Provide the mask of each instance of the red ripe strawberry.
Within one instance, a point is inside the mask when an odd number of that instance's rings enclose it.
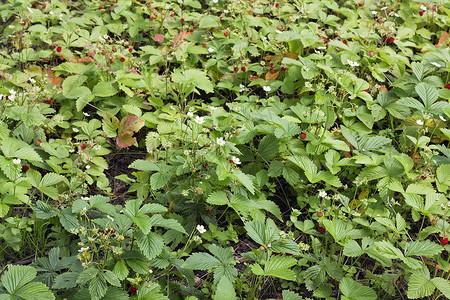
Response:
[[[229,160],[229,163],[233,163],[233,160]]]
[[[440,237],[440,241],[441,245],[447,245],[448,243],[448,239],[449,238],[445,237],[446,238]]]
[[[57,52],[61,52],[62,50],[62,49],[59,45],[56,49]]]
[[[133,50],[132,48],[128,48],[130,49],[128,50],[130,53],[134,51]]]
[[[414,163],[418,163],[419,162],[419,158],[415,158],[413,159]]]
[[[423,16],[424,12],[422,11],[420,11],[419,14],[421,16]]]
[[[125,58],[123,57],[120,58],[121,62],[125,62]]]
[[[86,147],[87,147],[84,143],[81,147],[82,150],[86,149]]]
[[[446,84],[445,87],[446,89],[450,89],[450,84]]]
[[[41,142],[40,140],[36,140],[35,143],[36,146],[40,146]]]
[[[29,167],[27,166],[22,166],[22,170],[23,172],[27,172],[29,169]]]
[[[347,40],[344,40],[343,42],[346,46],[348,44]]]
[[[115,62],[115,59],[110,59],[110,62],[111,64]]]
[[[203,47],[206,48],[207,46],[206,42],[205,44],[204,42]]]
[[[369,89],[365,89],[364,91],[368,93],[369,91]]]
[[[183,18],[182,17],[180,21],[183,23],[185,22],[185,19]]]
[[[274,6],[279,7],[280,6],[279,3],[275,3],[277,4]]]
[[[151,16],[150,20],[151,18],[151,21],[155,20],[155,17],[153,16]]]
[[[394,38],[392,37],[388,39],[388,43],[393,43],[394,42]]]
[[[101,10],[104,8],[100,6],[98,9]]]
[[[246,71],[246,67],[242,66],[241,69],[242,72],[245,72]]]
[[[133,286],[130,288],[131,293],[136,294],[138,290],[139,289]]]
[[[301,133],[301,139],[306,139],[306,133]]]
[[[228,37],[230,35],[228,34],[230,33],[226,32],[224,33],[225,37]]]
[[[224,22],[223,18],[221,16],[220,18],[220,22]]]
[[[45,101],[45,103],[50,105],[51,103],[51,99],[49,99]]]
[[[113,48],[113,52],[116,52],[118,50],[115,48]]]
[[[174,17],[174,13],[171,13],[170,17]]]
[[[357,4],[360,6],[358,7],[361,7],[365,4],[362,3]]]
[[[194,29],[191,29],[190,32],[193,33],[194,31]]]
[[[318,226],[318,230],[320,233],[324,233],[326,230],[324,227]]]
[[[326,42],[327,40],[327,38],[326,37],[322,37],[323,41]]]
[[[27,22],[25,21],[27,20],[23,20],[23,22],[22,22],[24,26],[25,26]]]
[[[374,51],[370,51],[369,54],[371,57],[374,57],[375,54]]]
[[[37,6],[36,2],[35,4],[34,2],[32,5],[33,8],[36,8]]]
[[[40,7],[43,9],[47,8],[46,7],[46,4],[44,4]]]
[[[44,60],[48,61],[48,57],[45,57]]]
[[[270,73],[274,73],[275,71],[272,67],[270,70]]]
[[[238,72],[239,69],[236,65],[234,68],[234,72]]]
[[[206,209],[206,211],[205,211],[207,215],[211,214],[211,210],[210,209]]]
[[[324,216],[323,215],[323,212],[319,212],[321,211],[317,212],[317,216],[320,217]]]
[[[421,180],[425,180],[427,177],[427,175],[426,174],[422,174],[421,178],[423,179]]]
[[[282,71],[286,71],[287,69],[287,67],[283,66],[281,68]]]

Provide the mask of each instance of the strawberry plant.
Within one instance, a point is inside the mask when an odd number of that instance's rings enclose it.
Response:
[[[450,113],[448,6],[442,2],[384,1],[377,2],[305,1],[170,1],[12,1],[0,3],[0,155],[0,290],[1,298],[48,299],[307,299],[450,298],[448,251],[450,164],[448,120]]]

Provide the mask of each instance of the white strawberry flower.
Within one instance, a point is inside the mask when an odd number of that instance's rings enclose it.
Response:
[[[89,246],[85,247],[81,247],[78,251],[79,253],[89,250]]]
[[[438,63],[436,62],[431,62],[431,64],[439,68],[443,66]]]
[[[421,126],[425,123],[421,120],[419,119],[415,122],[419,125]]]
[[[224,146],[226,142],[223,137],[218,137],[216,140],[216,141],[219,146]]]
[[[19,158],[15,158],[14,160],[13,158],[13,163],[17,165],[21,163],[21,159]]]
[[[240,159],[234,156],[232,157],[232,161],[236,164],[241,164]]]
[[[427,7],[422,4],[420,7],[421,10],[426,11],[427,9]]]
[[[194,116],[193,112],[189,111],[188,113],[187,111],[187,116],[189,117],[193,117]]]
[[[206,232],[206,230],[204,226],[199,224],[200,225],[197,225],[196,229],[198,230],[200,234],[202,234]]]
[[[263,86],[263,90],[267,92],[270,92],[271,91],[271,87],[269,86]]]
[[[196,116],[195,118],[195,122],[199,124],[203,124],[205,122],[204,117]]]
[[[321,190],[323,191],[319,191],[319,197],[322,197],[323,198],[327,196],[327,195],[326,191]]]

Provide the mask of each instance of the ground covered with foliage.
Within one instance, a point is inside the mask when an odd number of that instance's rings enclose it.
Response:
[[[449,212],[450,159],[449,140],[450,100],[449,2],[441,0],[427,1],[253,0],[185,0],[29,1],[5,0],[0,7],[0,299],[190,299],[357,299],[450,299]]]

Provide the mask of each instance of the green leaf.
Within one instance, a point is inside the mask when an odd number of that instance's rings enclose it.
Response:
[[[214,255],[224,264],[228,264],[234,261],[234,252],[232,248],[223,248],[218,246],[214,244],[212,244],[207,247],[207,249]]]
[[[222,277],[217,285],[217,287],[216,292],[213,298],[215,300],[233,300],[237,299],[235,290],[232,283],[226,276]]]
[[[151,217],[150,221],[153,226],[157,226],[175,230],[182,233],[187,234],[187,233],[182,225],[175,219],[167,219],[163,218],[160,214],[156,214]]]
[[[129,300],[129,296],[128,296],[127,292],[122,289],[121,289],[114,287],[109,286],[102,300]]]
[[[428,270],[425,267],[422,272],[414,272],[410,277],[408,281],[408,289],[407,294],[408,298],[413,299],[428,297],[433,293],[435,289],[435,285],[430,280],[430,275]]]
[[[362,250],[359,244],[354,240],[349,240],[344,246],[343,253],[345,256],[354,257],[358,257],[364,254],[364,250]]]
[[[352,228],[351,224],[347,224],[340,220],[335,218],[336,219],[330,220],[324,220],[324,225],[327,231],[332,235],[336,242],[341,243],[343,239],[345,239],[347,235],[347,234]]]
[[[234,178],[238,180],[243,186],[245,186],[250,193],[253,194],[255,193],[255,188],[252,179],[246,174],[239,170],[236,170],[236,171],[232,173]]]
[[[80,75],[73,75],[68,77],[64,80],[64,81],[62,85],[63,93],[64,96],[66,97],[75,89],[79,87],[86,81],[87,77],[88,76]]]
[[[295,281],[296,276],[294,272],[289,268],[297,264],[297,260],[293,257],[282,255],[276,256],[271,256],[269,260],[265,263],[264,274],[266,276],[271,276],[281,278],[287,280]]]
[[[218,191],[211,193],[208,197],[206,201],[207,201],[207,203],[215,205],[228,205],[229,201],[225,192],[221,191]]]
[[[292,291],[288,290],[283,290],[282,293],[283,300],[303,300],[305,299]]]
[[[46,285],[40,282],[31,282],[21,287],[15,291],[15,295],[16,295],[25,299],[26,300],[52,300],[56,298]]]
[[[217,267],[222,264],[221,263],[218,259],[207,253],[194,253],[183,263],[182,268],[200,270],[210,270],[215,267]]]
[[[92,91],[93,95],[97,96],[98,97],[110,97],[114,95],[118,92],[117,90],[110,82],[100,81],[93,89]]]
[[[58,213],[59,219],[61,223],[65,230],[69,231],[69,232],[73,229],[79,227],[79,223],[78,220],[75,215],[71,212],[71,208],[70,207]]]
[[[62,176],[55,173],[48,173],[46,174],[45,174],[41,181],[40,186],[49,186],[54,185],[64,180],[66,178]]]
[[[90,282],[89,287],[89,291],[92,300],[98,300],[102,298],[105,294],[107,290],[107,284],[105,279],[101,276],[99,275],[102,273],[98,273],[99,276],[94,277]]]
[[[213,93],[213,84],[207,76],[205,72],[195,69],[189,69],[182,72],[177,68],[172,74],[172,78],[175,83],[191,86],[201,89],[208,93]]]
[[[159,173],[154,173],[150,178],[151,187],[153,190],[157,190],[162,188],[169,182],[171,178],[171,174],[165,173],[161,173],[157,172]]]
[[[52,207],[44,202],[40,200],[39,199],[36,203],[36,205],[32,207],[34,212],[36,213],[36,217],[42,219],[48,219],[56,215],[57,215],[58,210]]]
[[[449,281],[441,277],[436,277],[430,280],[434,284],[434,286],[438,288],[441,293],[447,298],[450,299],[450,285]]]
[[[351,278],[345,277],[340,281],[339,288],[343,295],[347,297],[348,300],[376,300],[377,296],[373,289],[367,286],[362,285],[362,284],[355,281]]]
[[[136,216],[131,216],[132,221],[136,224],[141,231],[146,235],[150,232],[152,225],[151,220],[150,222],[150,217],[144,214],[139,214]]]
[[[139,247],[144,255],[150,260],[154,258],[161,253],[162,250],[164,245],[163,239],[161,235],[156,233],[151,232],[146,235],[141,231],[136,232],[136,240]]]
[[[135,160],[133,163],[129,165],[129,168],[131,168],[144,171],[159,171],[161,170],[159,166],[153,162],[145,160],[142,160],[138,159],[140,160]]]
[[[121,284],[118,278],[113,272],[109,270],[105,270],[103,274],[104,277],[108,283],[114,286],[120,287],[121,285]]]
[[[266,161],[270,161],[277,155],[279,150],[279,146],[278,139],[276,138],[272,135],[266,135],[260,142],[258,148],[258,152],[261,157]]]
[[[420,83],[415,86],[415,90],[424,103],[427,109],[431,108],[431,104],[435,102],[438,98],[438,93],[437,89],[430,85],[426,83]]]
[[[387,241],[380,241],[375,243],[375,248],[380,254],[389,259],[400,259],[404,257],[402,252],[397,248]]]
[[[42,159],[38,153],[33,149],[28,147],[22,147],[24,148],[17,149],[15,152],[14,156],[28,161],[35,161],[42,162]]]
[[[76,281],[77,284],[83,284],[88,282],[94,278],[95,277],[96,277],[99,271],[98,269],[94,267],[91,267],[85,270],[80,274],[79,275]]]
[[[121,259],[117,261],[113,269],[113,272],[119,280],[123,280],[128,277],[129,271],[123,259]]]
[[[444,249],[442,246],[429,240],[426,240],[422,241],[417,241],[407,242],[405,246],[405,256],[421,256],[430,257],[430,258],[441,253]]]
[[[66,272],[61,274],[60,274],[55,277],[54,282],[52,286],[52,289],[70,289],[76,287],[77,283],[76,282],[80,274],[79,273],[71,272]]]
[[[317,172],[317,167],[312,160],[305,156],[290,156],[289,155],[288,160],[292,162],[299,167],[305,172],[305,175],[311,183],[313,179]]]
[[[20,288],[35,278],[37,273],[36,269],[32,267],[28,266],[15,265],[9,267],[7,271],[5,272],[1,278],[1,283],[2,281],[3,286],[10,294],[14,294],[16,290]]]
[[[300,177],[298,173],[293,169],[289,167],[283,167],[282,172],[283,177],[291,186],[295,186],[299,183],[300,179]]]

